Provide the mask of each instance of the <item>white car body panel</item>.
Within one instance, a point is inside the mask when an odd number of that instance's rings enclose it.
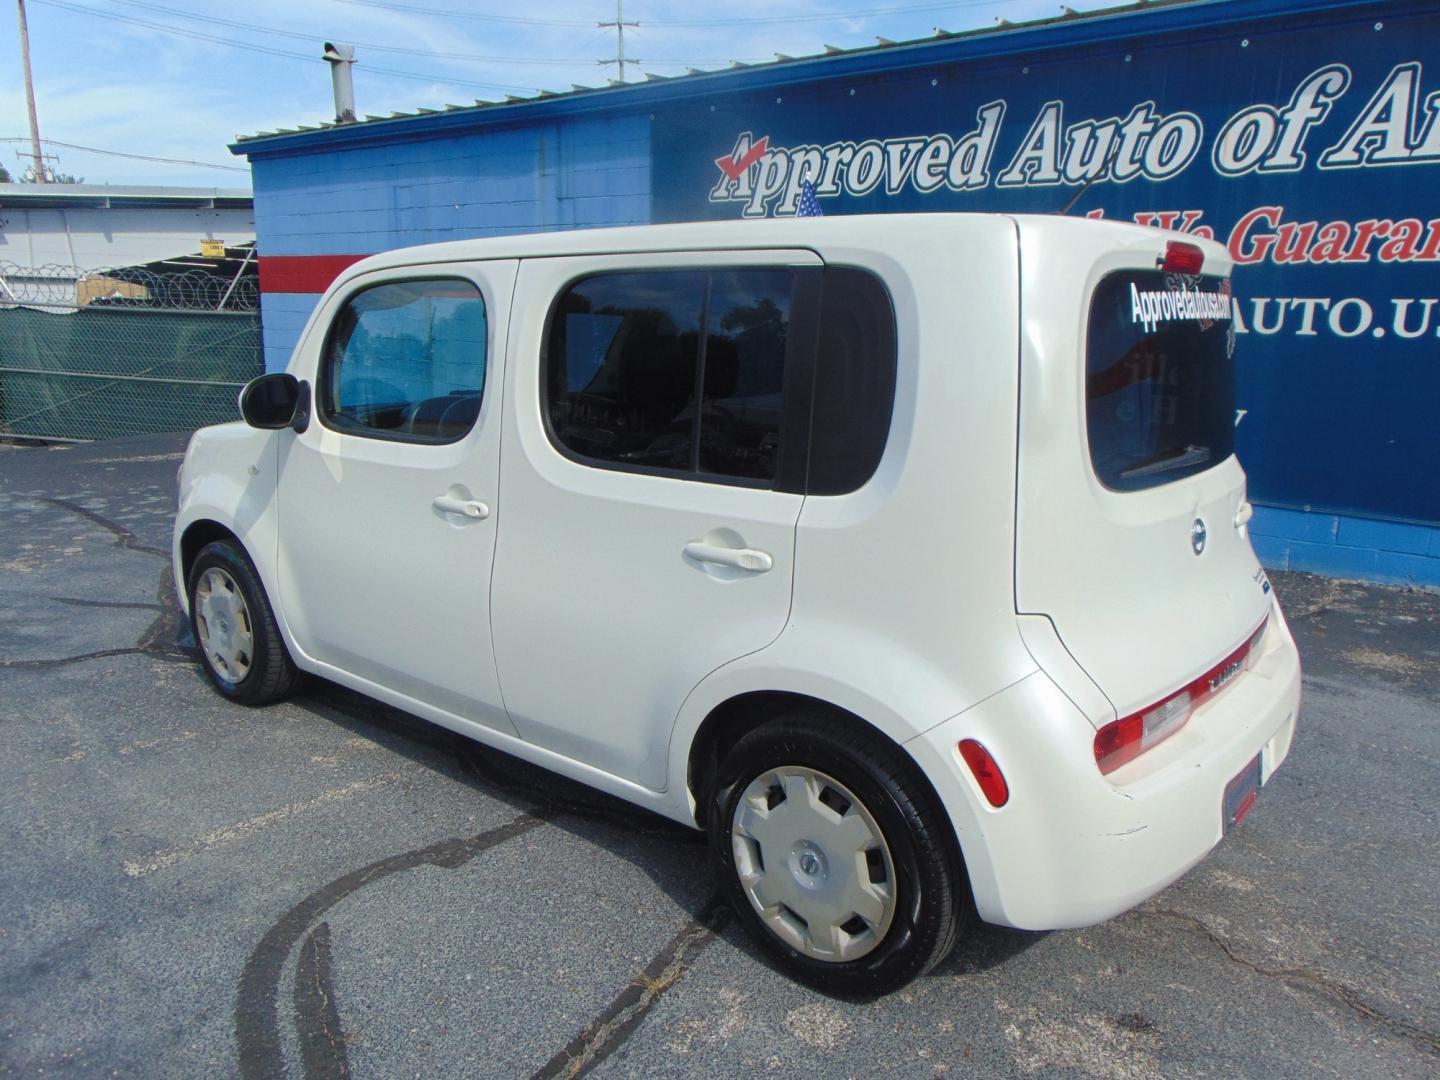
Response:
[[[1036,929],[1102,921],[1162,889],[1219,841],[1225,784],[1258,755],[1267,780],[1288,751],[1300,703],[1296,648],[1236,516],[1244,507],[1244,475],[1233,458],[1176,483],[1122,495],[1100,486],[1088,461],[1085,427],[1085,321],[1094,284],[1112,268],[1153,268],[1174,233],[1060,218],[989,215],[900,215],[644,227],[469,241],[384,253],[346,270],[313,314],[289,370],[313,383],[328,318],[354,286],[387,278],[463,274],[483,287],[492,339],[481,420],[456,444],[415,446],[336,434],[314,418],[305,435],[227,425],[196,433],[183,468],[175,547],[176,578],[183,594],[183,535],[196,522],[229,528],[252,555],[297,665],[559,773],[693,826],[697,812],[688,780],[694,738],[715,709],[746,693],[775,691],[813,698],[859,717],[903,747],[934,788],[955,828],[981,916],[993,922]],[[538,359],[550,304],[568,281],[599,268],[824,264],[862,266],[884,280],[895,306],[899,363],[890,438],[875,476],[849,495],[819,496],[594,468],[560,453],[545,430]],[[1095,729],[1180,687],[1238,646],[1268,612],[1270,623],[1250,670],[1200,706],[1178,734],[1107,776],[1093,758]],[[718,531],[773,558],[767,573],[719,576],[685,559],[683,547]],[[1009,802],[991,807],[955,749],[968,737],[989,749],[1009,782]],[[491,510],[487,519],[457,525],[432,511],[431,498],[458,485]],[[1208,522],[1211,546],[1196,557],[1187,530],[1196,515]],[[1205,243],[1206,273],[1229,273],[1229,255]],[[330,543],[359,534],[364,540],[337,554]]]
[[[282,440],[277,432],[257,430],[237,421],[198,430],[191,438],[178,477],[178,508],[172,543],[172,564],[178,598],[183,611],[189,615],[189,602],[181,552],[181,539],[192,524],[210,522],[221,523],[240,540],[268,581],[273,579],[278,509],[275,496],[278,446]]]
[[[490,574],[500,513],[498,501],[499,420],[504,348],[517,261],[451,264],[426,276],[466,279],[477,285],[485,301],[488,336],[486,382],[479,420],[461,441],[440,445],[407,443],[333,430],[316,414],[304,433],[286,440],[279,454],[278,489],[283,518],[275,578],[291,631],[311,660],[510,734],[515,732],[501,701],[490,642]],[[330,320],[354,291],[418,275],[394,270],[367,274],[322,300],[318,316],[297,348],[296,363],[304,371],[315,371]],[[433,500],[445,496],[481,502],[490,511],[483,520],[439,511]]]
[[[1101,279],[1113,271],[1154,266],[1164,247],[1154,230],[1124,226],[1098,233],[1071,219],[1022,229],[1021,258],[1027,307],[1023,324],[1016,567],[1017,611],[1049,615],[1066,646],[1123,717],[1148,706],[1201,673],[1244,642],[1263,620],[1270,598],[1255,582],[1260,567],[1242,527],[1233,524],[1245,500],[1245,476],[1233,456],[1196,476],[1132,493],[1107,490],[1093,472],[1086,449],[1085,348],[1090,299]],[[1204,252],[1206,274],[1229,275],[1232,260],[1223,245],[1197,240]],[[1200,557],[1191,548],[1191,529],[1197,519],[1206,522],[1207,544]]]
[[[1260,659],[1246,676],[1198,711],[1176,735],[1107,777],[1095,769],[1086,717],[1040,672],[905,745],[932,779],[956,826],[979,914],[988,922],[1034,930],[1086,926],[1109,919],[1159,892],[1201,860],[1222,839],[1222,800],[1227,783],[1259,753],[1265,781],[1288,754],[1300,705],[1300,668],[1293,640],[1276,604]],[[963,738],[979,739],[1001,764],[1012,791],[1010,802],[998,810],[989,805],[960,761],[955,745]]]
[[[542,419],[538,364],[551,299],[577,278],[605,271],[737,266],[762,267],[820,266],[813,252],[793,250],[689,253],[526,260],[520,275],[502,460],[502,483],[508,508],[496,561],[493,616],[497,627],[496,655],[507,706],[523,738],[660,791],[669,786],[667,752],[677,712],[690,690],[714,668],[769,645],[785,626],[790,610],[796,523],[804,497],[799,494],[620,471],[572,461],[553,446]],[[708,566],[683,556],[686,544],[709,539],[726,546],[763,552],[773,559],[772,569],[757,574]],[[605,619],[586,619],[585,611],[605,611]]]

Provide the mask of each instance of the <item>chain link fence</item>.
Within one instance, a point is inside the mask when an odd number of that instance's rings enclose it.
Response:
[[[22,267],[0,261],[0,435],[58,441],[77,441],[181,430],[236,419],[238,389],[263,370],[257,280],[249,258],[232,274],[134,267],[94,271],[62,266]]]

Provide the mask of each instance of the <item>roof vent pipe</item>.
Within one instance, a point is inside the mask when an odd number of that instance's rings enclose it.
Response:
[[[351,67],[354,62],[354,47],[350,45],[324,42],[322,58],[331,65],[335,110],[335,123],[340,124],[356,123],[356,117]]]

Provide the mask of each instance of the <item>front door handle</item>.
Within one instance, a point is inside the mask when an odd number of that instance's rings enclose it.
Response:
[[[460,515],[479,521],[489,517],[490,509],[486,503],[476,500],[465,500],[446,495],[441,495],[434,498],[433,505],[439,512]]]
[[[759,550],[743,548],[732,548],[710,544],[698,540],[686,544],[683,550],[686,556],[697,561],[730,567],[755,573],[764,573],[773,568],[773,558],[767,553]]]

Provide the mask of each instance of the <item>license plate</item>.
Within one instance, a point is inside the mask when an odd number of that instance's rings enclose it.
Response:
[[[1225,790],[1222,810],[1223,818],[1223,830],[1226,834],[1233,827],[1239,824],[1254,805],[1261,785],[1261,757],[1257,754],[1228,784]]]

